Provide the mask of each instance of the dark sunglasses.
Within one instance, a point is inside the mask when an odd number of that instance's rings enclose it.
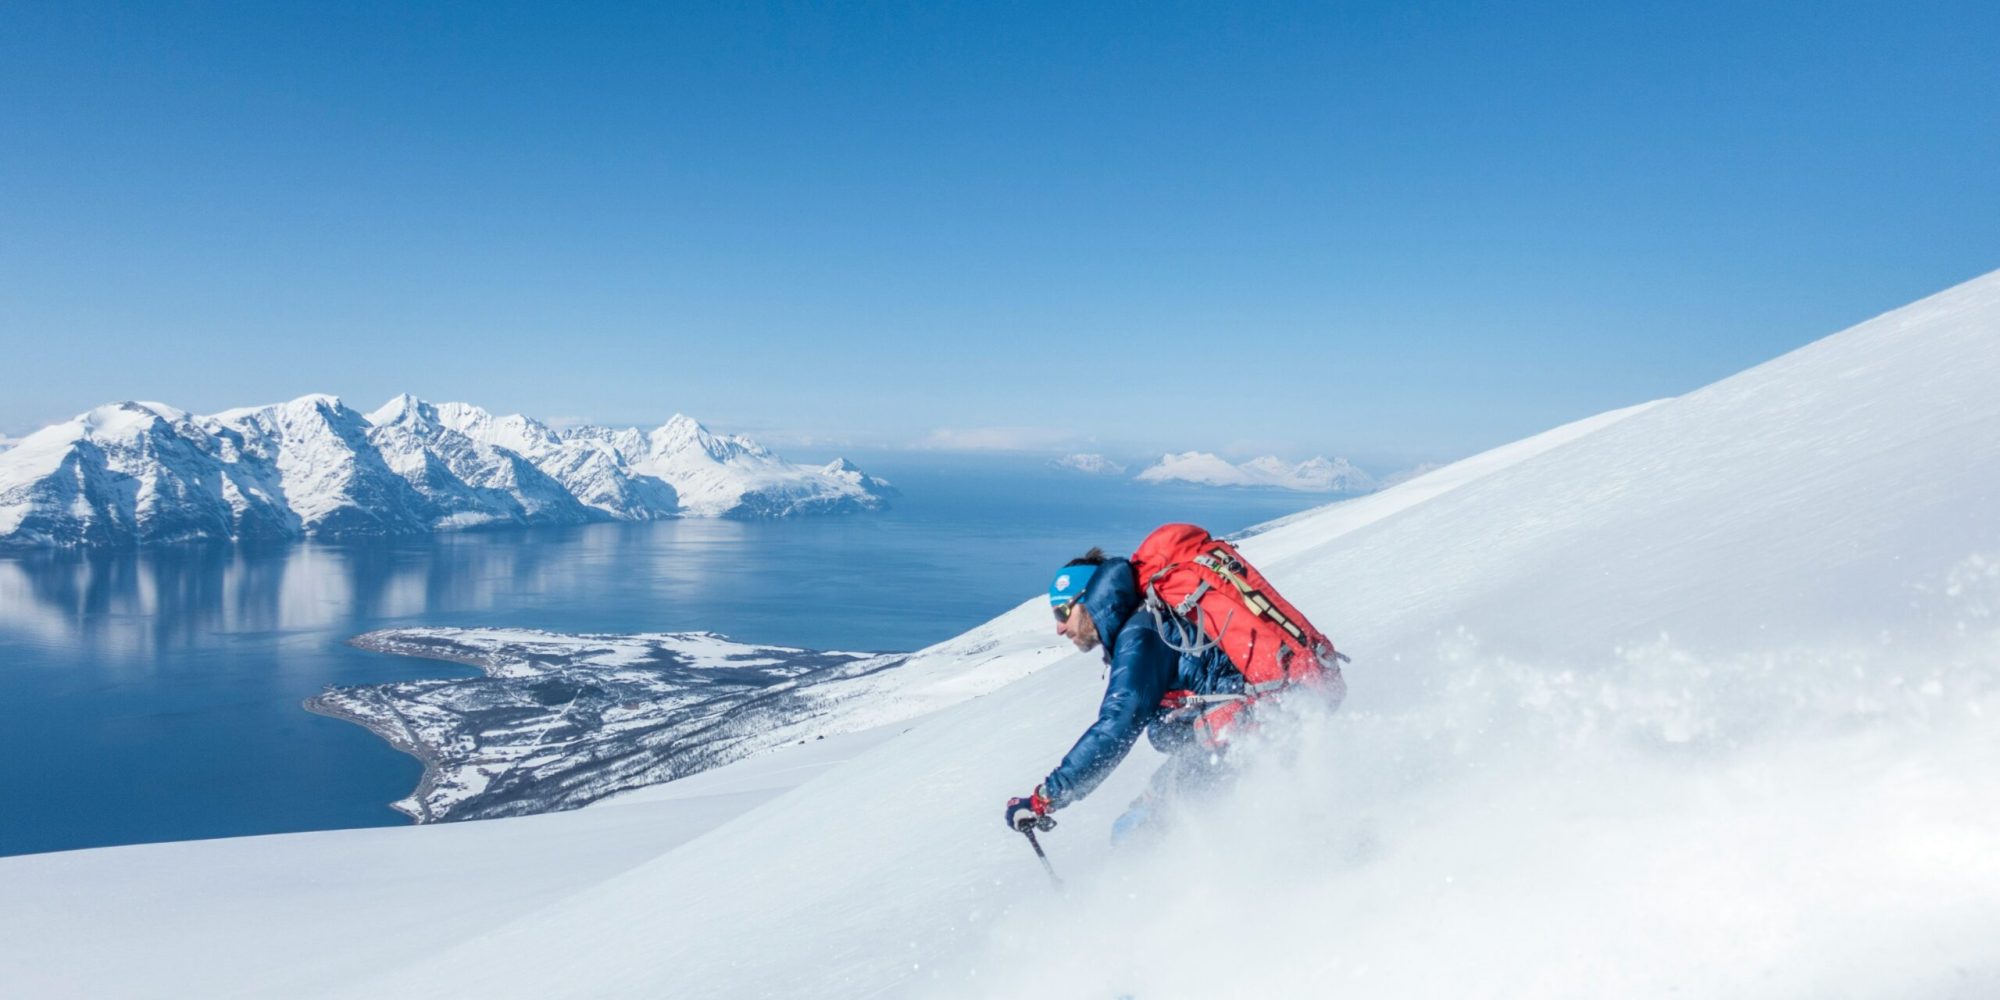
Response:
[[[1052,608],[1056,621],[1060,624],[1066,624],[1073,612],[1079,605],[1077,601],[1073,601]]]

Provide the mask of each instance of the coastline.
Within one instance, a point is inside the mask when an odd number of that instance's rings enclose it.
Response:
[[[716,633],[566,634],[527,629],[412,628],[374,631],[346,640],[354,648],[474,667],[479,675],[328,688],[300,703],[309,712],[360,726],[421,764],[424,771],[408,796],[389,805],[419,824],[577,809],[610,795],[695,773],[787,740],[786,733],[822,714],[832,693],[822,681],[861,676],[902,663],[908,655],[826,651],[736,643]]]
[[[344,687],[330,685],[320,693],[302,700],[306,712],[355,724],[371,732],[395,750],[414,758],[423,768],[417,784],[404,798],[387,803],[389,807],[409,817],[413,825],[437,821],[428,801],[439,786],[444,760],[440,753],[415,735],[415,727],[379,687]],[[370,652],[453,663],[478,669],[485,675],[493,676],[492,664],[479,656],[430,643],[399,641],[378,631],[345,639],[347,645]],[[398,724],[390,726],[373,717],[348,709],[334,699],[343,696],[359,696],[369,693]]]
[[[423,768],[417,785],[405,798],[389,802],[389,807],[408,816],[414,825],[436,821],[429,808],[429,798],[436,790],[441,773],[442,757],[412,734],[407,721],[386,697],[374,692],[384,707],[404,724],[398,728],[378,724],[373,718],[353,712],[332,700],[335,695],[357,693],[363,689],[345,689],[329,686],[326,690],[302,700],[302,707],[309,713],[358,725],[380,738],[392,748],[417,760]]]

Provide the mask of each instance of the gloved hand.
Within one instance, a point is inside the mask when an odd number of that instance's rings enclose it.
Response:
[[[1024,833],[1031,828],[1046,831],[1054,828],[1057,822],[1048,815],[1052,806],[1038,786],[1030,796],[1009,799],[1006,811],[1006,823],[1009,828]]]

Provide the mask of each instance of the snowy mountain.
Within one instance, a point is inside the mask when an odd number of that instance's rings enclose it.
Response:
[[[520,452],[473,438],[445,422],[437,407],[404,394],[368,416],[367,436],[387,465],[428,501],[437,528],[465,528],[498,524],[581,523],[603,517]],[[462,404],[446,404],[464,410]]]
[[[298,533],[304,516],[319,510],[295,511],[286,504],[282,471],[268,460],[245,458],[272,444],[263,438],[220,423],[212,424],[160,403],[126,402],[97,407],[68,422],[37,431],[0,456],[0,543],[108,544],[127,540],[168,541],[207,537],[281,537]],[[332,488],[362,488],[343,481]],[[387,509],[405,498],[391,495]]]
[[[638,438],[639,431],[603,432],[595,427],[564,432],[569,439],[613,442],[636,470],[671,484],[679,494],[684,509],[699,516],[783,516],[799,513],[877,509],[893,491],[888,482],[866,475],[843,458],[822,467],[788,464],[749,438],[715,434],[693,419],[678,413],[663,426]]]
[[[787,464],[747,438],[719,437],[683,415],[652,433],[584,428],[557,433],[526,416],[497,417],[464,403],[431,404],[405,394],[365,417],[331,396],[311,395],[283,403],[198,417],[160,403],[115,402],[31,435],[0,454],[0,546],[83,545],[233,539],[405,534],[505,525],[562,524],[684,516],[758,517],[879,508],[893,489],[842,460],[823,467]]]
[[[1159,759],[1147,746],[1041,840],[1067,885],[1057,892],[1021,839],[999,827],[1001,804],[1039,780],[1097,713],[1101,665],[1059,646],[1039,600],[848,686],[848,697],[786,748],[570,813],[484,822],[132,847],[1,859],[0,964],[23,995],[541,996],[1505,996],[1980,997],[2000,994],[2000,740],[2000,518],[2000,272],[1903,308],[1685,396],[1595,417],[1276,524],[1244,540],[1242,550],[1351,655],[1347,706],[1243,745],[1234,786],[1187,809],[1153,845],[1112,851],[1104,833]]]
[[[1291,466],[1272,455],[1256,458],[1240,464],[1232,464],[1212,453],[1190,452],[1164,455],[1160,461],[1139,473],[1137,479],[1148,482],[1182,482],[1214,486],[1279,488],[1310,492],[1361,493],[1375,489],[1377,485],[1372,477],[1343,458],[1330,459],[1318,457]]]
[[[433,405],[404,394],[368,416],[384,436],[407,436],[409,444],[436,457],[455,457],[476,480],[489,475],[482,470],[493,469],[494,485],[506,490],[509,483],[526,483],[521,500],[548,514],[540,519],[568,523],[601,519],[651,520],[675,515],[680,506],[671,486],[632,471],[618,454],[591,442],[566,442],[543,424],[521,415],[497,417],[477,407],[457,402]]]
[[[1078,453],[1053,460],[1051,464],[1058,468],[1093,475],[1103,475],[1114,476],[1123,475],[1126,470],[1124,466],[1098,453]]]

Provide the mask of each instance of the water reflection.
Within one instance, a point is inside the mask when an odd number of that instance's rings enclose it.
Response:
[[[540,547],[519,549],[503,544],[452,545],[436,550],[387,543],[335,547],[307,543],[273,547],[194,546],[112,551],[39,551],[0,558],[0,628],[34,638],[40,644],[79,647],[101,657],[146,658],[205,645],[231,634],[319,630],[356,617],[408,617],[442,604],[476,607],[491,594],[491,581],[510,575],[516,562],[534,558]]]
[[[524,599],[602,591],[608,580],[639,588],[662,606],[684,604],[749,587],[748,570],[762,563],[783,564],[774,554],[752,552],[772,534],[792,534],[783,526],[692,520],[652,525],[600,525],[522,532],[450,535],[414,540],[384,540],[333,545],[304,542],[258,546],[209,545],[116,550],[42,550],[0,556],[0,629],[39,646],[83,649],[96,657],[147,659],[211,644],[229,635],[323,631],[337,626],[416,618],[444,611],[473,613],[514,606]]]
[[[43,645],[81,645],[101,656],[144,657],[162,649],[185,647],[216,628],[226,606],[224,595],[243,592],[242,585],[229,580],[240,558],[225,548],[193,548],[164,559],[131,551],[36,551],[0,560],[0,625],[33,637]]]

